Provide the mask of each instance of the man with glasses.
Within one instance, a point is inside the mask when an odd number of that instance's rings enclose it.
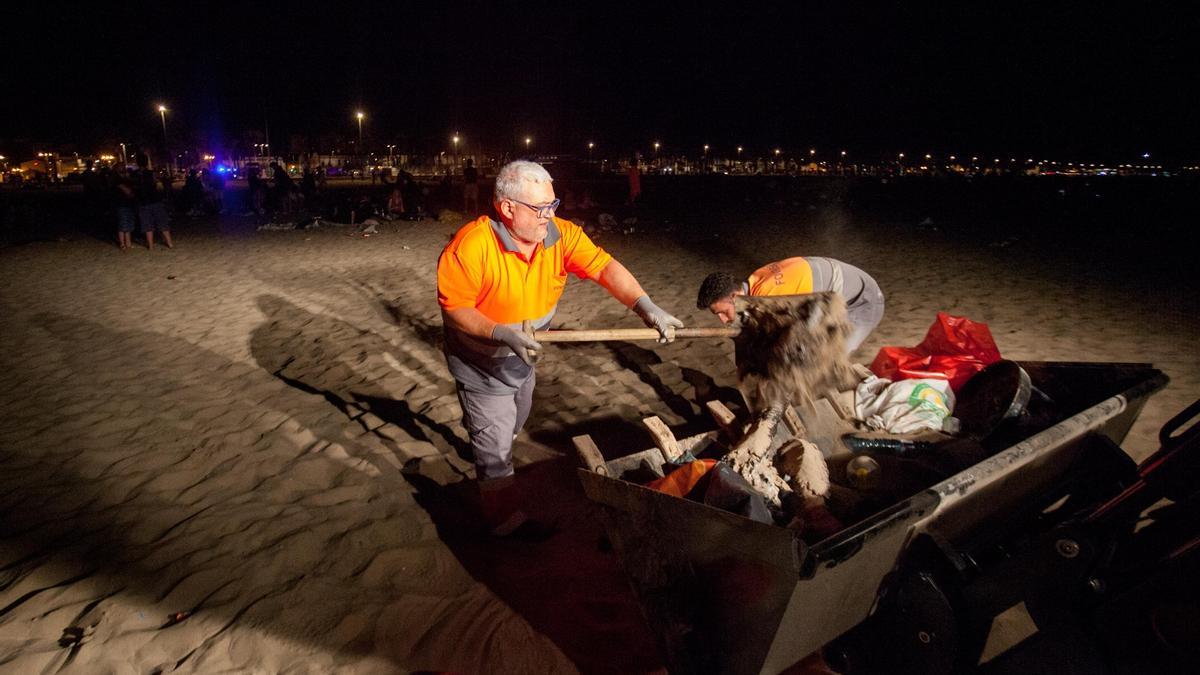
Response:
[[[555,198],[551,176],[540,164],[514,160],[497,174],[493,204],[499,220],[484,215],[460,229],[443,251],[438,262],[438,298],[443,314],[446,359],[455,379],[466,428],[474,454],[483,514],[492,534],[538,540],[553,533],[553,527],[530,519],[522,509],[511,458],[512,444],[530,413],[535,377],[533,356],[541,346],[522,331],[522,321],[531,321],[536,329],[544,329],[551,321],[569,273],[598,283],[660,334],[660,342],[670,342],[682,322],[653,303],[634,276],[608,253],[594,244],[578,225],[554,216],[560,201]]]

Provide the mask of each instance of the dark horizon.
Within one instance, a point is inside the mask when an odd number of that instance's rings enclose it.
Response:
[[[1117,10],[1090,5],[924,8],[905,4],[867,10],[840,6],[724,8],[575,9],[526,3],[505,10],[483,5],[355,7],[325,13],[316,5],[291,3],[224,10],[153,6],[70,10],[60,17],[29,9],[9,10],[0,154],[23,142],[81,148],[120,141],[154,146],[162,140],[158,103],[166,105],[171,143],[203,145],[214,152],[261,140],[267,126],[274,151],[289,154],[298,143],[322,152],[357,139],[356,109],[364,111],[364,145],[377,152],[391,142],[412,151],[450,150],[450,135],[461,133],[464,152],[481,143],[490,150],[522,150],[524,136],[533,137],[532,152],[585,152],[588,141],[597,143],[597,156],[650,155],[656,140],[665,152],[697,156],[708,143],[714,156],[731,156],[736,144],[763,155],[778,146],[795,158],[814,148],[828,160],[845,148],[855,157],[933,153],[1082,161],[1135,162],[1149,152],[1154,163],[1188,163],[1199,157],[1196,72],[1186,48],[1196,20],[1155,6]]]

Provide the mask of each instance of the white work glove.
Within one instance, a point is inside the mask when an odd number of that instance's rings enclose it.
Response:
[[[683,324],[680,320],[663,310],[650,300],[649,295],[643,295],[637,299],[632,308],[641,318],[646,326],[656,330],[660,333],[659,343],[671,343],[675,338],[674,332],[675,328],[682,328]]]
[[[526,364],[532,366],[536,358],[536,353],[541,349],[541,345],[531,337],[522,332],[503,324],[496,324],[492,333],[492,339],[507,346]],[[535,353],[531,356],[530,349]]]

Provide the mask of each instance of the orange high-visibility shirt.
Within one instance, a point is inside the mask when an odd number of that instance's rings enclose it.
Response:
[[[503,224],[484,216],[462,227],[443,251],[438,262],[437,287],[439,304],[446,311],[472,306],[497,323],[518,324],[525,320],[548,322],[564,289],[568,272],[582,279],[594,278],[612,261],[612,256],[593,243],[580,227],[565,219],[551,218],[547,235],[527,260]]]
[[[813,273],[810,263],[803,257],[795,257],[767,264],[752,273],[748,279],[748,295],[753,296],[768,296],[805,294],[813,292]]]

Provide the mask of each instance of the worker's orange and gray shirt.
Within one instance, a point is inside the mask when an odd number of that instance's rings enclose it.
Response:
[[[750,296],[794,295],[830,291],[838,293],[845,299],[852,330],[848,343],[850,350],[856,349],[882,319],[884,308],[884,295],[875,280],[859,268],[831,258],[819,257],[793,257],[766,265],[753,272],[743,286],[743,291]]]
[[[484,216],[462,227],[443,251],[438,261],[437,276],[438,301],[444,312],[464,308],[475,308],[492,320],[520,331],[523,321],[530,320],[539,331],[549,325],[570,273],[584,280],[595,277],[612,261],[612,256],[592,242],[582,228],[567,220],[552,217],[548,224],[546,237],[527,259],[518,249],[516,242],[502,223]],[[447,325],[445,330],[447,359],[451,373],[463,387],[482,393],[510,393],[529,376],[530,368],[502,344],[468,335]]]

